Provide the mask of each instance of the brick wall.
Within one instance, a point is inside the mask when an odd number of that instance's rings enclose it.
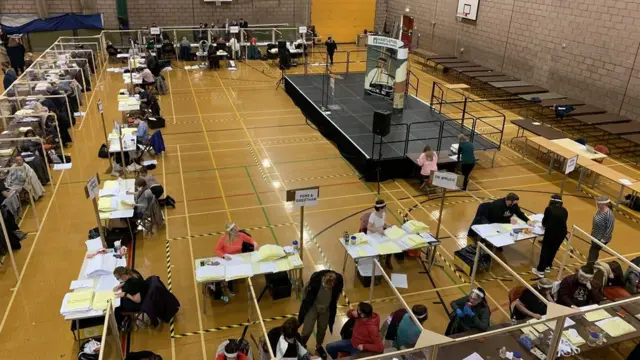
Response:
[[[224,23],[225,19],[238,19],[242,17],[250,23],[288,23],[293,26],[306,24],[308,15],[308,1],[298,0],[234,0],[230,3],[223,2],[219,7],[214,3],[195,0],[128,0],[129,21],[132,28],[137,28],[149,26],[154,22],[160,26],[193,25],[203,22],[210,23],[214,21],[219,24]]]
[[[602,107],[609,111],[640,119],[640,61],[637,56],[640,45],[640,5],[636,0],[480,0],[477,22],[461,21],[456,20],[457,0],[418,0],[410,3],[409,15],[414,16],[419,37],[419,47],[441,54],[452,54],[513,75],[562,94],[582,99],[591,104]],[[389,25],[397,20],[405,11],[408,2],[399,0],[378,0],[376,26],[381,27],[386,14]]]

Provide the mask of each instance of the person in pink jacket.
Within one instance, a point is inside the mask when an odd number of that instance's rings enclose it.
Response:
[[[384,345],[380,336],[380,318],[378,314],[373,312],[372,306],[368,303],[364,302],[360,302],[357,310],[350,310],[346,313],[350,319],[355,319],[351,339],[345,339],[328,344],[326,348],[328,354],[334,359],[338,359],[338,353],[347,353],[352,356],[361,352],[384,353]]]
[[[417,161],[419,166],[421,166],[420,176],[422,183],[420,189],[422,189],[429,183],[431,171],[438,171],[437,166],[438,158],[437,153],[433,151],[429,145],[425,145],[423,152],[419,157]]]

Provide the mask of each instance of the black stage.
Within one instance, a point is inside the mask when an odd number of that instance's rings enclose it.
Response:
[[[376,177],[375,171],[378,164],[380,137],[376,135],[374,148],[374,136],[371,131],[374,110],[385,110],[392,111],[392,102],[384,98],[365,94],[364,85],[364,73],[352,73],[341,79],[335,79],[335,97],[329,94],[328,99],[329,115],[321,111],[323,92],[323,75],[286,75],[285,80],[285,90],[310,121],[314,123],[320,132],[330,140],[336,143],[340,151],[365,177],[367,181],[374,181]],[[427,143],[435,151],[449,149],[451,145],[458,142],[457,137],[462,133],[473,139],[476,151],[500,149],[498,145],[475,132],[471,137],[470,120],[463,127],[459,121],[452,120],[434,110],[426,103],[412,96],[407,96],[404,112],[392,116],[391,133],[383,138],[381,166],[382,170],[381,179],[406,177],[412,174],[415,164],[406,158],[406,153],[421,153]],[[328,78],[325,78],[325,87],[328,87]]]

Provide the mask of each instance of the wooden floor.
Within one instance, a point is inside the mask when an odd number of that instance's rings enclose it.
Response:
[[[211,256],[219,235],[208,235],[221,231],[229,220],[248,230],[260,244],[290,244],[298,235],[299,213],[284,203],[284,189],[320,185],[321,201],[306,211],[305,279],[315,270],[330,267],[341,271],[344,255],[336,240],[344,231],[357,232],[361,211],[370,208],[376,199],[375,184],[360,182],[359,176],[336,148],[312,127],[282,89],[275,89],[281,72],[265,61],[252,61],[234,71],[184,71],[182,63],[174,64],[174,70],[164,74],[171,92],[159,98],[167,126],[162,130],[167,148],[153,173],[177,202],[177,208],[166,211],[166,226],[154,238],[136,241],[135,266],[144,276],[159,275],[182,303],[173,329],[168,325],[136,331],[130,337],[130,350],[152,350],[167,359],[213,359],[219,342],[238,335],[241,329],[221,330],[214,329],[255,319],[255,310],[248,304],[247,283],[242,284],[229,305],[202,299],[200,289],[194,281],[194,259]],[[42,227],[39,233],[30,208],[20,226],[31,234],[16,255],[21,275],[18,284],[7,259],[0,275],[0,307],[3,316],[0,325],[0,359],[74,359],[78,350],[67,323],[59,313],[60,303],[71,281],[78,276],[88,230],[96,225],[90,202],[85,199],[83,188],[88,178],[97,172],[106,180],[107,161],[96,156],[103,139],[102,121],[96,109],[97,100],[103,100],[107,128],[121,116],[117,111],[116,92],[123,87],[120,74],[104,72],[96,75],[86,118],[74,128],[73,169],[57,173],[55,186],[47,186],[47,195],[35,205]],[[492,153],[478,153],[479,162],[472,174],[469,191],[448,194],[444,209],[438,262],[428,278],[417,260],[394,261],[394,272],[408,274],[409,289],[400,289],[409,305],[423,303],[430,309],[426,328],[443,334],[448,320],[441,301],[447,304],[468,292],[467,277],[452,272],[453,252],[466,244],[466,232],[480,202],[517,192],[524,210],[543,212],[550,194],[558,192],[563,178],[557,172],[547,175],[547,164],[525,159],[517,151],[519,142],[509,143],[516,127],[507,124],[503,146],[491,168]],[[435,228],[440,202],[421,195],[414,181],[392,180],[381,183],[381,197],[388,202],[388,222],[399,225],[401,211]],[[492,279],[507,273],[496,265],[491,273],[480,276],[492,310],[492,324],[508,321],[507,293],[516,283],[509,278]],[[589,231],[595,207],[592,198],[575,190],[575,179],[569,179],[565,191],[565,203],[569,211],[569,222]],[[640,254],[638,223],[617,212],[612,248],[630,258]],[[507,248],[501,256],[516,272],[528,272],[537,261],[539,247],[535,245],[535,261],[531,263],[532,247],[530,243]],[[274,302],[267,293],[259,305],[265,319],[297,313],[300,301],[294,297]],[[349,304],[368,299],[369,293],[354,276],[354,265],[350,260],[344,273]],[[400,305],[386,284],[374,289],[374,309],[383,317]],[[413,69],[420,79],[419,96],[428,102],[433,77],[418,69]],[[640,171],[631,165],[608,159],[605,164],[632,177],[640,177]],[[569,263],[582,264],[589,245],[576,240],[577,253],[571,256]],[[596,191],[615,196],[618,190],[604,180]],[[629,350],[625,346],[610,352],[613,359],[622,359]],[[326,342],[337,337],[346,307],[341,307],[334,334]],[[262,278],[254,278],[255,291],[259,293],[265,284]],[[350,61],[364,61],[364,53],[352,53]],[[350,71],[364,70],[363,62],[350,65]],[[265,322],[268,329],[281,323],[280,319]],[[250,327],[249,335],[260,336],[258,327]],[[309,67],[310,72],[321,72],[322,65]],[[338,54],[335,61],[344,61],[344,55]],[[344,70],[345,65],[336,64],[337,71]],[[476,108],[477,114],[491,110]],[[506,112],[511,120],[518,115]]]

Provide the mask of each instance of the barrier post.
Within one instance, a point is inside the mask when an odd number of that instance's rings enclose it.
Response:
[[[14,273],[16,277],[16,281],[20,281],[20,276],[13,252],[9,239],[8,233],[6,227],[3,216],[0,216],[0,223],[7,248],[7,252],[9,253],[10,260],[12,264],[13,270],[14,268]]]
[[[346,64],[346,75],[349,75],[349,71],[350,55],[350,51],[347,51]]]

